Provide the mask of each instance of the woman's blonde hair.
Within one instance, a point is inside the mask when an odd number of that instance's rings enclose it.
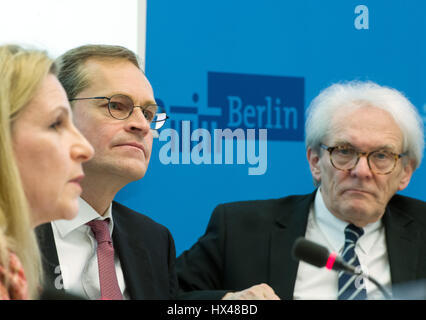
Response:
[[[49,58],[45,52],[32,49],[27,49],[14,45],[0,46],[0,169],[0,264],[5,268],[9,267],[8,257],[10,251],[14,252],[20,260],[23,266],[28,285],[29,297],[33,299],[37,297],[42,275],[41,260],[36,238],[31,222],[31,215],[20,177],[13,150],[11,131],[14,121],[21,111],[32,99],[43,81],[49,73],[56,74],[56,68],[53,60]],[[6,278],[6,285],[9,283]]]

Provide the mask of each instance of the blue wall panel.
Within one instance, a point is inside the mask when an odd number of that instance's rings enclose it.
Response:
[[[229,95],[238,96],[243,101],[240,110],[247,113],[241,127],[246,137],[250,127],[259,137],[258,114],[253,115],[257,106],[267,105],[265,97],[281,102],[272,106],[295,108],[282,111],[298,110],[298,130],[303,122],[303,111],[320,90],[337,81],[354,80],[370,80],[401,90],[426,118],[426,1],[420,0],[376,0],[354,1],[350,0],[246,1],[226,0],[204,1],[188,0],[184,1],[148,0],[146,72],[158,100],[174,119],[165,126],[175,130],[182,141],[181,121],[191,121],[190,133],[204,126],[213,140],[214,130],[229,123]],[[211,164],[195,164],[179,145],[179,164],[165,164],[160,155],[169,141],[155,140],[148,174],[142,180],[130,184],[117,195],[117,200],[167,226],[174,236],[178,254],[192,245],[204,231],[212,210],[218,203],[252,199],[264,199],[311,192],[313,187],[300,131],[289,130],[285,133],[269,129],[267,144],[267,169],[263,175],[249,175],[249,169],[254,167],[246,157],[243,164],[237,164],[237,142],[233,143],[233,163]],[[426,171],[424,163],[415,173],[410,185],[402,194],[426,200]],[[357,5],[364,5],[368,10],[368,29],[357,29],[367,26],[366,10],[355,12]],[[199,142],[188,143],[190,150]],[[214,144],[212,140],[210,151],[214,153]],[[255,150],[259,152],[259,140]]]

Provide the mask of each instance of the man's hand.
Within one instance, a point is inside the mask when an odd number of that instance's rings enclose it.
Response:
[[[263,284],[256,285],[244,290],[236,292],[228,292],[221,300],[280,300],[280,298],[276,295],[274,291],[269,285],[262,283]]]

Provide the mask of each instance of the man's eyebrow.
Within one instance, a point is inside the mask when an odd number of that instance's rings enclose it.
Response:
[[[136,105],[134,101],[135,101],[134,97],[130,95],[127,93],[122,92],[118,91],[119,92],[113,92],[107,95],[108,94],[102,95],[98,95],[101,96],[110,98],[115,95],[121,95],[129,97],[133,102]],[[155,105],[159,106],[158,105],[156,101],[151,99],[147,99],[142,105],[142,106]]]
[[[352,144],[345,140],[339,140],[335,142],[334,145],[335,146],[345,146],[354,148],[356,147],[352,145]]]
[[[396,150],[396,147],[393,145],[385,144],[387,145],[381,145],[371,149],[370,151],[379,151],[381,150],[392,151]],[[335,146],[340,146],[349,147],[354,149],[360,151],[360,149],[349,142],[345,140],[335,141]]]
[[[395,152],[396,148],[397,150],[396,146],[392,145],[385,145],[381,146],[375,149],[379,151],[380,150],[390,151]]]
[[[158,108],[158,103],[157,105],[156,101],[152,100],[148,100],[147,102],[142,105],[149,106],[157,106]]]

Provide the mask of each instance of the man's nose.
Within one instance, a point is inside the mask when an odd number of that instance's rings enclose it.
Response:
[[[128,119],[124,120],[125,122],[126,120],[126,130],[133,131],[139,131],[144,134],[145,134],[150,131],[150,123],[146,118],[144,115],[143,110],[139,107],[135,107],[132,113]]]
[[[372,177],[373,172],[372,172],[368,163],[368,161],[367,156],[363,155],[361,155],[356,165],[355,166],[350,172],[352,176],[356,176],[362,178],[368,178]]]

